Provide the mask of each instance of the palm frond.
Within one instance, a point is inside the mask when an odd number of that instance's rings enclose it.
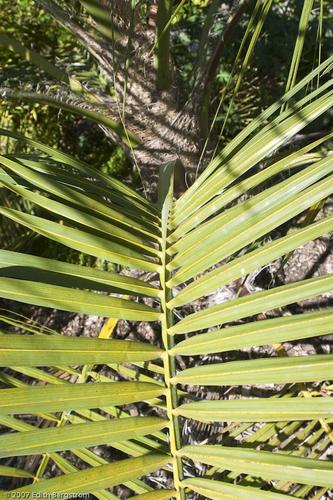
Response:
[[[283,235],[274,231],[295,221],[305,210],[333,193],[331,152],[316,151],[330,136],[277,160],[270,160],[266,170],[258,171],[254,168],[299,131],[328,110],[332,104],[331,80],[294,104],[290,100],[314,78],[331,66],[331,58],[290,90],[284,98],[265,112],[229,145],[177,202],[173,192],[176,161],[167,163],[161,169],[158,204],[150,203],[130,188],[104,174],[96,173],[87,165],[30,139],[21,139],[43,153],[43,157],[24,156],[20,153],[0,157],[2,186],[43,210],[38,216],[2,206],[2,215],[67,247],[106,259],[136,274],[131,278],[54,260],[2,250],[0,254],[0,296],[22,302],[115,319],[161,322],[160,346],[114,338],[69,338],[27,326],[25,335],[6,331],[0,337],[0,366],[5,367],[0,377],[4,387],[0,401],[0,424],[15,432],[4,433],[2,456],[43,455],[36,474],[13,467],[1,471],[9,477],[33,477],[38,480],[13,490],[17,493],[91,493],[100,498],[113,498],[110,488],[124,483],[137,498],[184,498],[189,490],[209,497],[280,498],[295,494],[305,497],[312,491],[316,494],[333,487],[332,463],[325,456],[331,444],[332,403],[329,382],[333,377],[333,357],[330,353],[304,356],[267,356],[265,351],[249,360],[245,350],[331,334],[332,309],[286,316],[285,307],[333,292],[332,275],[316,276],[255,291],[220,303],[206,301],[199,311],[193,302],[280,258],[308,242],[332,231],[331,215]],[[210,425],[215,422],[223,433],[213,442],[201,442],[186,432],[190,425]],[[99,446],[110,445],[117,453],[111,463],[98,453]],[[63,472],[59,477],[45,478],[49,459]],[[141,478],[154,472],[158,488]],[[39,429],[36,424],[42,417],[51,428]],[[33,415],[30,426],[16,416]],[[189,357],[201,356],[195,366],[189,366]],[[191,477],[199,462],[202,477]],[[160,284],[148,284],[146,271]],[[277,181],[270,185],[264,183],[277,174]],[[284,102],[289,107],[275,117]],[[15,326],[25,326],[22,317]],[[260,193],[251,192],[260,185]],[[243,355],[235,360],[237,351]]]

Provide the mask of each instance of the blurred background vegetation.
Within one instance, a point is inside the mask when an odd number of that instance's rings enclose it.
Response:
[[[60,149],[88,162],[97,168],[110,169],[113,173],[121,177],[128,174],[129,166],[118,150],[105,140],[103,132],[94,124],[83,119],[41,104],[19,104],[15,106],[6,100],[1,100],[0,108],[1,118],[1,127],[13,129],[37,140],[42,140],[49,145]],[[39,6],[30,0],[19,0],[11,2],[7,0],[0,0],[0,15],[1,31],[13,35],[23,45],[41,54],[51,62],[60,67],[66,68],[69,73],[74,72],[80,79],[99,84],[97,71],[87,53],[80,47],[69,33],[65,30]],[[45,73],[23,60],[21,56],[3,46],[0,55],[0,87],[17,87],[38,90],[38,81],[45,88]],[[10,140],[8,140],[7,151],[11,148]],[[51,81],[49,87],[53,86]]]
[[[249,26],[255,2],[243,2],[249,6],[238,21],[230,38],[223,49],[223,58],[221,58],[211,94],[216,109],[223,92],[228,87],[224,101],[219,111],[216,122],[215,135],[224,120],[230,106],[229,116],[224,129],[224,140],[229,140],[263,109],[279,98],[283,93],[287,81],[304,1],[302,0],[275,0],[266,12],[259,11],[263,21],[262,30],[255,42],[255,46],[237,93],[234,94],[235,83],[241,71],[245,50],[237,56],[244,34]],[[205,0],[192,0],[178,3],[182,5],[175,20],[173,35],[173,51],[179,75],[184,85],[191,86],[197,69],[197,47],[208,13],[215,1]],[[332,54],[333,44],[333,10],[331,2],[323,2],[321,14],[319,2],[314,4],[304,36],[304,46],[296,80],[299,80],[312,70],[318,63]],[[232,8],[237,2],[227,1],[225,2],[216,2],[219,6],[215,15],[215,20],[210,31],[208,47],[208,55],[223,33]],[[314,129],[319,130],[328,123],[316,122]],[[261,4],[265,7],[265,2],[257,2],[256,8]]]
[[[249,25],[255,2],[245,1],[248,5],[223,50],[223,54],[212,87],[211,98],[217,109],[222,93],[226,94],[215,121],[215,127],[212,139],[214,143],[222,123],[228,115],[223,137],[225,141],[231,138],[265,107],[281,96],[286,84],[303,4],[303,0],[275,0],[264,15],[262,28],[236,95],[234,91],[243,61],[242,57],[237,57],[241,42]],[[15,106],[6,100],[0,99],[0,127],[7,127],[61,149],[95,166],[122,178],[135,175],[121,151],[108,142],[98,126],[89,121],[41,104],[19,104]],[[31,0],[0,0],[0,33],[12,34],[20,43],[44,56],[49,61],[71,73],[81,82],[89,82],[90,87],[100,88],[106,85],[91,57],[77,42],[71,34],[63,28],[37,4]],[[172,54],[178,78],[181,82],[182,98],[187,96],[194,83],[198,69],[198,45],[210,11],[214,3],[218,6],[214,13],[214,21],[210,26],[205,63],[223,32],[231,12],[237,2],[230,0],[221,3],[211,0],[176,0],[172,25]],[[305,36],[301,62],[296,78],[300,79],[318,63],[333,52],[333,9],[329,2],[324,2],[320,27],[320,4],[316,5],[311,13]],[[47,83],[43,72],[22,59],[20,55],[3,46],[0,55],[0,87],[52,90],[53,82]],[[71,4],[74,11],[83,10],[78,0]],[[0,138],[7,141],[7,152],[11,146],[10,139]],[[317,130],[323,127],[323,123],[316,123]],[[140,4],[149,4],[146,0]]]

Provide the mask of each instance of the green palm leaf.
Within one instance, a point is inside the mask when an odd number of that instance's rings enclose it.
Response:
[[[171,335],[189,332],[244,318],[264,311],[268,311],[289,304],[331,291],[333,284],[333,277],[329,275],[317,278],[313,278],[295,283],[285,285],[269,290],[259,292],[255,294],[239,298],[227,303],[212,306],[211,308],[193,314],[182,320],[170,329]]]
[[[220,481],[213,481],[209,479],[199,478],[190,478],[183,482],[184,487],[187,487],[191,490],[213,500],[223,500],[227,498],[234,499],[261,500],[282,500],[290,497],[291,496],[260,490],[259,488],[245,487],[232,484],[224,483]]]
[[[160,313],[145,305],[132,301],[107,296],[82,290],[76,290],[54,285],[42,284],[37,282],[0,277],[0,293],[2,297],[32,304],[37,304],[45,307],[58,308],[64,310],[89,314],[127,319],[153,321],[160,319]]]
[[[68,337],[52,336],[44,337],[11,335],[0,336],[0,365],[9,366],[39,366],[41,361],[47,366],[58,364],[70,365],[75,364],[84,364],[93,363],[92,364],[147,361],[161,356],[163,351],[149,344],[145,344],[137,342],[124,342],[116,340],[79,338],[79,339]]]
[[[95,111],[92,111],[82,106],[71,104],[65,101],[54,98],[46,94],[38,94],[22,92],[14,92],[7,88],[2,94],[6,99],[18,101],[16,100],[20,100],[28,102],[46,104],[52,107],[55,107],[72,113],[81,115],[99,124],[105,125],[121,137],[125,144],[136,147],[139,143],[139,139],[133,133],[125,131],[123,125],[114,121],[113,119],[108,116]]]
[[[216,465],[240,472],[245,472],[269,479],[282,478],[306,484],[314,484],[332,487],[333,481],[332,473],[333,467],[333,463],[326,461],[315,461],[311,459],[291,457],[282,454],[253,450],[243,450],[232,448],[208,445],[203,445],[199,447],[193,446],[185,446],[181,452],[181,455],[199,461],[213,465]]]
[[[142,457],[135,458],[90,468],[90,469],[69,474],[63,477],[50,479],[28,486],[18,489],[17,492],[28,493],[38,492],[47,493],[56,491],[60,493],[89,493],[97,489],[112,487],[133,477],[139,477],[155,470],[168,463],[170,458],[161,454],[149,454]]]
[[[330,418],[333,412],[333,404],[330,398],[317,398],[308,399],[302,398],[290,398],[286,400],[282,400],[270,398],[263,399],[243,399],[224,401],[203,401],[184,404],[178,407],[173,413],[197,420],[209,422],[213,421],[254,422],[296,421],[317,419],[324,418]]]
[[[53,284],[58,284],[63,286],[78,287],[107,292],[112,292],[130,295],[141,295],[151,297],[158,297],[160,293],[159,289],[142,280],[112,272],[107,272],[97,269],[30,255],[4,250],[0,250],[0,275],[10,277],[15,277]]]
[[[131,382],[120,382],[118,383],[82,384],[68,385],[63,387],[57,386],[27,387],[23,389],[5,389],[2,393],[2,397],[0,405],[0,414],[5,415],[8,413],[12,414],[51,411],[66,411],[74,409],[85,409],[94,408],[105,405],[119,405],[156,397],[164,393],[164,389],[155,384]]]
[[[285,358],[261,359],[246,361],[237,361],[230,363],[222,363],[196,367],[187,369],[180,373],[174,378],[174,382],[196,385],[240,385],[294,383],[316,381],[331,380],[333,373],[333,355],[319,355],[315,356],[305,356]]]
[[[327,334],[331,331],[333,315],[332,311],[324,312],[317,312],[277,318],[246,324],[239,325],[195,336],[178,343],[173,349],[174,353],[180,355],[190,355],[216,353],[260,345],[264,345],[268,343],[273,344],[288,341],[308,338]]]
[[[130,436],[134,438],[159,430],[167,424],[165,420],[154,417],[134,417],[127,419],[121,419],[114,421],[96,422],[84,424],[68,425],[67,426],[26,432],[22,435],[19,433],[11,433],[5,436],[2,440],[1,450],[0,454],[1,458],[16,455],[25,455],[40,454],[48,452],[60,451],[95,446],[101,444],[108,444],[118,441],[125,441]]]
[[[163,489],[165,490],[156,491],[149,493],[147,493],[133,497],[130,498],[137,498],[137,500],[165,500],[173,497],[177,494],[176,490],[171,490]]]
[[[144,500],[175,497],[184,500],[187,488],[208,498],[286,498],[290,493],[305,497],[314,489],[316,494],[333,487],[332,463],[324,458],[331,443],[332,405],[328,381],[333,380],[333,355],[269,356],[237,359],[239,350],[268,345],[282,352],[280,343],[315,338],[332,333],[332,309],[285,316],[284,307],[333,292],[332,275],[310,277],[242,295],[220,303],[208,300],[200,309],[192,302],[240,279],[333,230],[331,215],[277,236],[280,226],[298,223],[303,212],[333,193],[333,159],[327,146],[331,133],[282,158],[269,158],[275,150],[328,110],[333,102],[332,79],[293,102],[313,78],[319,77],[332,66],[332,57],[297,84],[225,147],[177,202],[173,194],[176,160],[161,166],[158,204],[153,204],[122,183],[69,156],[26,137],[1,130],[1,134],[22,142],[39,154],[20,152],[1,157],[0,181],[5,188],[38,208],[38,215],[1,206],[0,213],[12,221],[65,246],[109,261],[135,277],[4,250],[0,251],[0,297],[21,302],[128,321],[161,322],[160,348],[144,342],[114,339],[70,337],[2,316],[1,321],[30,335],[3,331],[0,337],[0,365],[5,368],[0,376],[3,387],[0,400],[0,424],[11,431],[4,434],[0,456],[43,455],[33,483],[14,490],[18,493],[91,493],[98,498],[115,498],[107,489],[123,483],[131,490],[132,497]],[[187,428],[200,423],[224,422],[222,445],[199,444],[194,432],[191,445],[185,441]],[[159,469],[173,477],[173,489],[154,487],[140,478]],[[84,3],[97,22],[110,22],[99,2]],[[94,448],[106,444],[122,456],[111,464]],[[62,476],[44,479],[50,461],[63,472]],[[205,477],[191,477],[194,463],[205,464]],[[16,467],[1,471],[9,477],[28,477]],[[35,419],[44,419],[53,427],[37,429]],[[21,415],[32,415],[33,426],[22,420]],[[203,356],[195,367],[190,365],[195,356]],[[301,384],[322,382],[320,388]],[[214,386],[219,399],[210,400]],[[270,312],[260,322],[256,315]],[[199,398],[198,385],[207,398]],[[243,385],[250,394],[244,397]],[[193,421],[183,426],[184,418]],[[252,393],[252,386],[262,386]],[[259,164],[265,168],[254,171]]]

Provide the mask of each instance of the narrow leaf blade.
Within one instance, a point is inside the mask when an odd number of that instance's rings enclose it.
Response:
[[[99,339],[80,337],[47,336],[7,334],[0,337],[0,366],[39,366],[68,365],[99,364],[148,361],[161,356],[163,351],[152,345],[140,342],[135,342],[119,340]]]
[[[170,461],[170,457],[165,455],[152,453],[136,458],[123,460],[106,465],[102,465],[59,477],[46,480],[15,490],[16,492],[33,493],[41,492],[46,493],[52,493],[55,491],[60,494],[63,493],[89,493],[95,490],[111,487],[136,478],[157,470],[165,465]]]
[[[72,384],[56,386],[33,386],[21,388],[5,389],[1,390],[0,415],[26,413],[43,412],[66,411],[78,409],[90,409],[104,406],[125,404],[152,399],[164,394],[164,388],[152,383],[136,382],[114,382],[104,383],[87,384]]]
[[[200,461],[215,466],[222,467],[229,470],[241,473],[245,473],[266,479],[283,479],[312,485],[333,487],[333,463],[325,460],[316,460],[296,457],[279,453],[273,453],[264,451],[216,446],[214,445],[201,445],[199,446],[185,446],[179,453],[181,456],[188,457],[195,461]]]
[[[234,385],[253,385],[295,383],[330,380],[333,378],[333,355],[313,355],[309,356],[304,356],[280,358],[271,358],[213,364],[186,369],[174,377],[173,381],[184,384],[213,386]]]
[[[30,304],[86,314],[91,314],[122,319],[127,319],[152,321],[159,320],[160,313],[143,304],[131,301],[99,294],[82,290],[75,290],[54,285],[47,285],[29,281],[10,278],[0,277],[0,297],[14,300]]]
[[[116,419],[58,427],[43,429],[38,429],[22,433],[18,432],[2,435],[1,442],[0,457],[32,455],[66,450],[86,448],[103,444],[110,444],[119,441],[125,441],[129,439],[134,439],[147,434],[160,430],[167,425],[167,421],[156,417],[131,417],[124,419]]]
[[[256,422],[299,421],[326,418],[331,418],[333,414],[333,399],[329,397],[317,397],[313,398],[290,398],[281,400],[273,398],[221,400],[215,401],[202,401],[184,404],[178,407],[174,412],[175,415],[179,415],[196,420],[206,422],[227,422],[231,421],[236,422]]]

